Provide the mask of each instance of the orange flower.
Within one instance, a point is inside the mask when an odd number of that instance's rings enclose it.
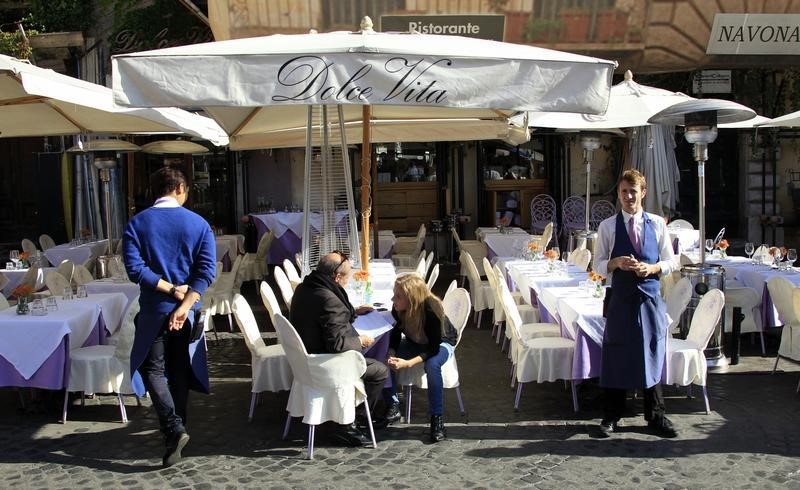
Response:
[[[539,248],[539,245],[537,241],[532,241],[528,243],[528,249],[532,252],[537,252]]]
[[[25,284],[23,284],[18,286],[12,291],[12,295],[16,297],[24,297],[29,295],[33,293],[34,291],[32,287]]]
[[[589,279],[594,282],[600,282],[604,281],[605,277],[593,271],[589,271]]]
[[[722,250],[726,250],[729,246],[727,239],[723,239],[717,244],[718,248]]]
[[[28,260],[30,257],[30,253],[26,252],[21,252],[19,255],[19,259],[23,261]]]
[[[510,224],[510,220],[506,215],[498,220],[499,225],[502,226],[507,226]]]
[[[557,251],[553,249],[548,249],[544,254],[544,256],[548,259],[557,259],[558,257],[558,253]]]
[[[775,256],[779,251],[778,247],[770,247],[768,251],[769,255],[771,256]]]
[[[787,254],[787,248],[781,245],[780,250],[782,256],[786,256]]]
[[[366,281],[369,279],[369,275],[368,271],[361,270],[357,271],[353,274],[354,279],[360,281]]]

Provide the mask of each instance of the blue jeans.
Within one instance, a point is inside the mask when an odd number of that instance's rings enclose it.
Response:
[[[427,377],[429,409],[429,415],[443,415],[443,390],[442,367],[454,353],[454,346],[442,341],[438,354],[429,358],[425,361],[424,368]],[[405,338],[400,343],[396,351],[396,357],[408,360],[424,352],[426,346],[414,343]],[[383,398],[388,403],[398,403],[396,375],[392,371],[392,387],[383,389]]]

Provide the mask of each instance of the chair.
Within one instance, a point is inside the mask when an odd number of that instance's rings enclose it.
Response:
[[[546,194],[537,194],[531,201],[530,207],[531,219],[531,228],[533,234],[538,234],[544,231],[547,224],[556,222],[556,204],[554,199],[550,196]]]
[[[68,392],[82,391],[81,401],[83,405],[83,394],[87,392],[94,393],[117,393],[121,417],[124,424],[128,421],[123,398],[123,393],[132,393],[130,367],[130,354],[133,344],[135,329],[134,320],[139,311],[139,302],[137,297],[129,304],[124,315],[119,331],[116,335],[116,345],[97,345],[70,350],[70,365],[68,382],[65,391],[61,422],[65,423],[67,419]]]
[[[273,327],[275,323],[275,315],[281,313],[280,306],[273,290],[266,281],[262,281],[259,290],[262,301],[269,315]]]
[[[576,249],[569,253],[568,258],[568,262],[574,265],[582,271],[586,271],[591,260],[591,253],[588,249],[582,248],[580,249]]]
[[[565,237],[569,237],[573,232],[586,229],[585,215],[586,205],[585,199],[580,196],[569,196],[564,202],[562,206],[562,233]]]
[[[285,273],[281,267],[276,266],[273,271],[273,275],[276,283],[281,293],[285,305],[288,311],[291,307],[291,303],[293,296],[293,289]]]
[[[443,298],[443,307],[445,315],[458,333],[456,348],[460,342],[462,334],[468,319],[471,306],[469,293],[464,288],[457,288]],[[411,416],[412,386],[416,386],[422,389],[427,389],[427,378],[424,368],[424,362],[410,368],[399,370],[397,377],[397,384],[405,387],[406,423],[411,424]],[[466,415],[460,388],[458,368],[454,348],[454,353],[442,367],[443,387],[447,389],[455,389],[461,415]]]
[[[51,236],[47,234],[41,234],[38,240],[42,251],[45,251],[57,245]]]
[[[476,268],[475,264],[470,255],[465,252],[460,252],[460,259],[463,268],[466,269],[469,282],[469,290],[475,317],[476,327],[480,329],[483,309],[494,309],[494,295],[488,281],[481,281]]]
[[[545,226],[540,238],[539,244],[539,248],[542,252],[546,250],[552,239],[554,232],[554,222],[548,222]]]
[[[461,240],[454,226],[451,230],[452,238],[455,240],[458,252],[464,251],[470,255],[478,268],[479,276],[482,275],[482,259],[487,256],[488,253],[486,244],[478,240]],[[460,271],[461,278],[466,277],[467,271],[462,267]]]
[[[30,287],[34,291],[40,291],[44,287],[45,283],[43,269],[37,266],[30,266],[21,279],[19,285],[26,285]]]
[[[458,284],[456,280],[452,280],[449,285],[446,291],[445,296],[449,293],[454,290],[458,287]]]
[[[730,320],[725,322],[725,332],[732,332],[733,318],[733,308],[739,307],[744,317],[741,323],[740,334],[757,332],[760,337],[762,356],[766,355],[765,350],[764,337],[762,324],[761,307],[762,300],[758,293],[755,289],[747,287],[729,287],[726,280],[725,295],[725,317]]]
[[[433,291],[433,288],[440,274],[440,264],[434,264],[433,268],[427,281],[427,286],[430,291]]]
[[[601,199],[594,202],[590,209],[590,229],[597,230],[600,223],[604,220],[612,216],[616,213],[615,205],[610,201]]]
[[[92,273],[83,265],[79,264],[75,264],[72,277],[72,282],[76,285],[85,285],[94,280]]]
[[[71,260],[67,259],[61,262],[55,270],[62,275],[71,285],[73,281],[73,277],[75,269],[75,264]]]
[[[773,369],[774,373],[781,358],[786,358],[796,361],[800,361],[800,290],[784,277],[774,277],[767,282],[768,292],[783,324],[780,344]]]
[[[666,297],[666,304],[667,312],[671,320],[669,327],[669,333],[674,334],[679,333],[679,327],[681,316],[687,307],[692,295],[692,285],[688,277],[683,277],[671,289]]]
[[[270,230],[261,237],[255,254],[251,253],[246,253],[243,257],[243,261],[240,267],[241,282],[253,280],[259,281],[264,279],[269,273],[267,259],[270,247],[274,237],[274,233]]]
[[[11,306],[10,305],[7,299],[4,295],[0,294],[0,311],[7,309]]]
[[[688,221],[683,219],[677,219],[669,222],[668,228],[675,229],[682,229],[693,230],[694,228],[692,224]]]
[[[392,261],[396,267],[414,267],[424,246],[426,231],[425,225],[421,224],[417,234],[415,238],[407,237],[396,237],[395,252],[392,256]]]
[[[248,421],[252,421],[253,415],[258,394],[265,391],[276,392],[290,390],[292,386],[292,372],[283,346],[279,344],[267,346],[263,340],[251,308],[246,299],[237,293],[233,299],[232,310],[238,326],[242,332],[245,344],[251,354],[251,367],[252,373],[251,396]]]
[[[295,263],[300,271],[302,271],[303,262],[302,258],[302,254],[298,252],[299,253],[295,253]]]
[[[293,290],[297,288],[297,287],[302,281],[292,261],[288,259],[283,259],[283,268]]]
[[[488,260],[489,259],[483,258],[484,268],[489,285],[494,294],[495,307],[493,311],[494,317],[492,335],[497,334],[497,338],[496,343],[499,343],[502,325],[505,321],[505,314],[500,293],[499,281],[504,280],[502,275],[498,275],[499,267],[492,268]],[[538,308],[525,304],[515,304],[522,319],[523,317],[528,323],[537,322],[539,318]]]
[[[395,267],[395,273],[398,275],[411,273],[415,273],[424,279],[425,277],[425,271],[426,259],[425,250],[421,251],[417,260],[413,267]]]
[[[45,283],[51,295],[57,296],[61,296],[65,289],[71,288],[69,281],[66,278],[56,271],[49,271],[45,276]]]
[[[240,254],[234,261],[231,271],[218,274],[215,280],[212,284],[206,291],[208,310],[214,315],[227,315],[229,326],[229,330],[233,331],[232,307],[234,296],[240,292],[241,282],[241,276],[237,275],[243,259]]]
[[[292,417],[303,417],[303,423],[309,425],[307,458],[313,460],[313,453],[315,426],[327,421],[333,421],[340,424],[351,424],[355,419],[355,409],[359,404],[364,403],[373,448],[377,448],[369,407],[363,382],[361,376],[366,372],[366,363],[362,354],[356,351],[347,351],[335,354],[308,354],[296,330],[283,315],[277,313],[275,327],[292,371],[293,380],[287,404],[287,418],[282,438],[287,438]]]
[[[0,274],[0,290],[1,292],[5,288],[9,281],[8,276],[7,278],[4,274]]]
[[[26,238],[21,240],[21,247],[24,253],[28,253],[32,258],[36,255],[38,250],[36,246],[32,240]]]
[[[706,388],[707,366],[704,351],[713,333],[724,307],[725,297],[721,290],[713,289],[704,294],[694,312],[688,334],[686,339],[674,339],[667,336],[667,351],[666,356],[667,362],[665,378],[667,384],[672,384],[690,387],[691,384],[698,384],[702,386],[706,409],[706,413],[711,412]]]

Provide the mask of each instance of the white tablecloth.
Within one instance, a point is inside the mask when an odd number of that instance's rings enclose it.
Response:
[[[18,286],[28,269],[19,269],[9,270],[1,269],[0,272],[9,280],[5,287],[2,290],[3,295],[8,298],[13,290]],[[47,273],[56,269],[52,267],[39,268],[39,274],[37,278],[37,284],[44,285],[44,278]]]
[[[258,214],[251,214],[252,217],[262,222],[267,229],[273,231],[274,236],[277,238],[281,237],[286,231],[290,230],[298,237],[302,238],[303,234],[303,212],[276,212],[278,213]],[[312,213],[309,218],[312,227],[318,230],[321,226],[322,222],[322,215],[316,213]],[[347,210],[336,211],[336,220],[337,224],[343,219],[347,217]]]
[[[112,333],[119,329],[125,305],[127,301],[124,295],[118,293],[91,295],[87,298],[65,301],[58,299],[58,311],[50,312],[45,316],[17,315],[14,307],[0,311],[0,355],[13,365],[18,372],[27,380],[32,376],[61,343],[64,336],[69,334],[69,350],[76,349],[84,344],[96,325],[101,312],[108,331]]]
[[[593,297],[587,293],[579,291],[579,288],[559,288],[567,292],[558,299],[557,311],[564,327],[572,334],[572,339],[576,337],[576,327],[580,329],[599,346],[602,346],[605,320],[602,316],[602,299]],[[542,297],[546,296],[549,290],[545,290]]]
[[[588,273],[581,271],[572,264],[568,265],[566,274],[549,271],[549,266],[546,261],[504,260],[504,265],[508,274],[522,293],[523,299],[531,305],[532,301],[529,293],[532,288],[537,297],[541,296],[543,289],[550,287],[558,287],[577,286],[580,282],[588,279]]]
[[[502,234],[491,234],[483,235],[482,241],[486,244],[488,250],[492,252],[488,256],[493,256],[510,257],[521,257],[521,253],[527,250],[528,243],[534,237],[524,232],[523,232],[522,233]]]
[[[506,227],[505,233],[500,233],[497,227],[480,227],[475,230],[476,239],[483,241],[485,237],[492,235],[512,235],[516,234],[525,235],[529,235],[526,231],[521,228],[517,227]]]
[[[231,235],[223,235],[215,236],[216,248],[216,256],[218,261],[221,261],[225,254],[229,254],[230,261],[234,261],[237,255],[245,253],[244,243],[245,239],[244,235],[238,234],[233,234]]]
[[[70,260],[76,264],[82,264],[88,260],[93,255],[98,256],[107,254],[107,246],[108,241],[106,239],[75,246],[68,244],[61,244],[44,251],[44,254],[52,266],[58,266],[64,260]]]
[[[127,299],[125,308],[127,308],[134,299],[137,298],[140,293],[140,289],[139,285],[127,280],[119,282],[113,278],[108,278],[104,279],[98,279],[86,284],[87,292],[91,295],[107,293],[123,293]]]
[[[685,251],[698,248],[700,246],[699,239],[699,230],[679,229],[668,229],[671,240],[675,241],[676,239],[678,245],[677,252],[681,253]]]

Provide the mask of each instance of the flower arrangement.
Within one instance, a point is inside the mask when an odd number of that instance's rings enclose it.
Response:
[[[34,291],[32,287],[25,284],[23,284],[18,286],[12,291],[12,295],[17,298],[17,305],[16,310],[17,314],[27,314],[29,311],[29,306],[30,296]]]
[[[589,279],[594,285],[592,292],[592,296],[598,298],[603,297],[604,293],[603,284],[605,277],[593,271],[589,271]]]
[[[558,259],[558,253],[555,249],[550,249],[544,252],[545,259],[546,258],[552,260]]]
[[[780,249],[777,247],[773,246],[768,249],[768,253],[771,257],[775,257],[779,252],[780,254]]]
[[[26,252],[22,252],[19,254],[19,258],[21,265],[22,263],[23,268],[25,268],[29,267],[30,253]]]
[[[717,247],[720,251],[720,254],[723,258],[727,256],[727,250],[729,246],[727,239],[722,239],[717,243]]]
[[[605,277],[593,271],[589,271],[589,280],[590,280],[597,283],[602,283],[605,279]]]
[[[358,271],[357,271],[353,274],[353,278],[357,281],[368,281],[369,279],[369,271],[360,270]]]
[[[503,233],[504,232],[506,227],[510,226],[510,221],[509,217],[506,216],[500,217],[497,222],[497,227],[499,232]]]
[[[538,241],[530,241],[527,245],[528,250],[531,252],[535,253],[539,251],[539,245]]]

